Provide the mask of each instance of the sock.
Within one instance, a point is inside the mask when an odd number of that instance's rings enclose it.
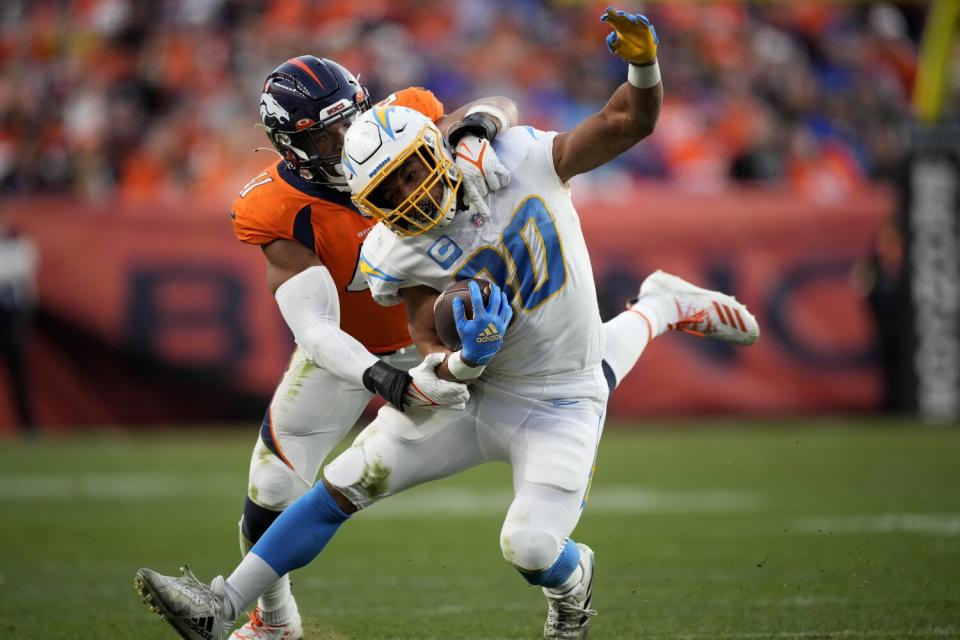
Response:
[[[614,386],[618,385],[632,369],[651,340],[666,331],[669,324],[677,322],[679,318],[676,306],[672,299],[658,294],[647,294],[642,297],[630,308],[602,325],[605,338],[605,347],[603,358],[612,372],[615,380]]]
[[[270,586],[259,598],[258,603],[262,620],[269,625],[278,626],[286,624],[295,616],[298,611],[296,602],[293,598],[289,575],[284,575]],[[253,527],[247,526],[247,517],[252,509],[249,505],[253,504],[248,497],[244,517],[241,521],[240,546],[242,555],[248,554],[253,545],[248,536],[252,531]],[[279,516],[279,512],[271,512],[270,524]],[[269,525],[268,523],[262,530],[257,531],[257,538],[259,538]],[[257,507],[266,513],[267,510]]]
[[[323,549],[349,515],[341,510],[323,484],[319,482],[309,491],[284,511],[261,537],[227,580],[225,585],[228,598],[236,611],[245,610],[261,594],[282,576],[293,570],[309,564]]]
[[[292,597],[291,585],[289,575],[285,575],[273,584],[260,596],[258,603],[262,620],[269,625],[281,626],[291,621],[298,610],[296,602]]]
[[[249,607],[269,586],[277,581],[281,577],[262,559],[252,551],[245,555],[241,562],[224,583],[224,594],[233,611],[228,617],[235,619],[240,612],[246,611]]]
[[[572,589],[580,582],[583,577],[583,570],[579,562],[574,571],[570,576],[563,584],[549,590],[558,595],[566,593]]]
[[[567,583],[573,574],[579,569],[580,553],[579,549],[573,541],[568,539],[556,560],[551,567],[543,571],[531,572],[521,572],[522,576],[531,584],[554,589]]]
[[[656,337],[668,330],[668,325],[673,324],[679,321],[679,311],[675,299],[671,296],[653,293],[649,293],[640,297],[637,302],[628,311],[645,317],[650,323],[650,330],[651,338]]]

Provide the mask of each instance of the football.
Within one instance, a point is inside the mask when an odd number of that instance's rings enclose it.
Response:
[[[461,346],[460,336],[457,331],[453,311],[453,300],[458,297],[463,301],[465,317],[469,319],[473,317],[473,309],[471,297],[468,286],[469,282],[474,281],[478,283],[483,301],[485,306],[489,301],[491,290],[491,284],[488,280],[477,278],[456,281],[441,292],[434,304],[434,319],[436,331],[444,345],[452,350],[458,350]]]

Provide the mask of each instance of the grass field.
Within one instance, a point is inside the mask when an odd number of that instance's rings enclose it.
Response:
[[[597,550],[596,617],[591,639],[960,638],[960,430],[931,430],[907,424],[855,425],[798,422],[773,425],[649,428],[633,431],[607,425],[590,503],[575,536]],[[130,585],[135,569],[144,565],[170,574],[185,560],[202,580],[233,569],[238,557],[236,528],[255,426],[218,431],[183,431],[136,436],[119,434],[0,445],[0,638],[10,639],[174,639],[175,633],[140,604]],[[497,534],[510,497],[506,466],[488,466],[393,499],[353,518],[315,563],[294,576],[309,640],[538,639],[546,605],[537,589],[528,586],[501,560]]]

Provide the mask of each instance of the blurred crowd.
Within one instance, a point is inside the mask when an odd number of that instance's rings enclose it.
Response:
[[[270,159],[264,134],[257,129],[259,86],[271,68],[302,52],[333,58],[354,71],[377,99],[407,85],[432,89],[448,109],[483,95],[506,95],[518,101],[523,120],[542,128],[564,130],[599,108],[625,76],[625,64],[607,51],[603,41],[610,29],[597,20],[608,1],[461,0],[453,1],[391,0],[265,0],[6,0],[0,9],[0,194],[67,192],[89,199],[149,199],[189,196],[227,199]],[[625,3],[620,8],[647,13],[658,29],[666,102],[656,133],[593,180],[657,177],[690,189],[715,190],[736,182],[778,183],[817,199],[840,198],[873,181],[891,179],[901,155],[925,7],[917,4],[802,2],[768,3]]]

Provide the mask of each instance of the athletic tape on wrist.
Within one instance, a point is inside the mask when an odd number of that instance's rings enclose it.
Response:
[[[480,113],[488,115],[494,118],[497,122],[499,126],[499,132],[503,131],[510,126],[509,123],[509,119],[504,111],[494,106],[482,104],[470,108],[465,115],[465,117],[476,113]]]
[[[480,377],[485,368],[485,365],[473,366],[467,365],[462,358],[462,351],[459,350],[449,355],[446,361],[449,372],[460,380],[471,380]]]
[[[654,87],[661,82],[660,70],[656,59],[651,65],[639,66],[632,64],[628,64],[628,70],[627,81],[632,85],[641,89],[646,89]]]

